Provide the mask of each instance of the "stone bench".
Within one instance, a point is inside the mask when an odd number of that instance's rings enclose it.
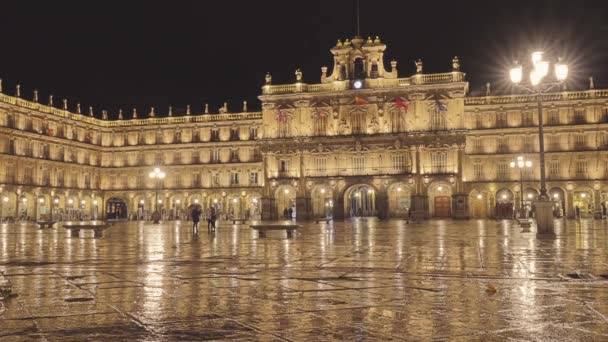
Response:
[[[334,219],[330,218],[317,218],[316,220],[315,218],[315,223],[318,223],[324,221],[327,223],[328,223]]]
[[[231,219],[227,221],[232,221],[234,225],[235,224],[243,224],[248,220],[244,219]]]
[[[298,226],[294,224],[254,224],[249,226],[258,232],[260,238],[266,237],[266,231],[273,230],[283,230],[287,231],[287,237],[290,238],[293,236],[293,230],[297,230]]]
[[[103,222],[92,222],[88,223],[84,222],[78,222],[76,223],[64,223],[63,226],[65,229],[69,229],[71,232],[71,237],[79,237],[80,230],[85,230],[89,229],[94,231],[94,237],[99,238],[103,237],[103,231],[111,226]]]
[[[53,226],[57,221],[37,221],[36,223],[39,227],[39,229],[44,229],[45,227],[52,228]]]

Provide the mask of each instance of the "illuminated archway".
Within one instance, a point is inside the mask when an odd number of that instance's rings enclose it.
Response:
[[[294,187],[290,185],[280,185],[275,191],[275,199],[277,214],[277,218],[283,218],[290,219],[296,217],[296,204],[295,200],[296,196],[296,191]]]
[[[345,217],[368,217],[377,215],[376,200],[376,190],[371,186],[367,184],[356,184],[347,189],[344,193],[344,213]]]
[[[409,185],[403,182],[399,182],[391,185],[388,189],[389,217],[407,217],[409,210],[411,207],[411,189]]]

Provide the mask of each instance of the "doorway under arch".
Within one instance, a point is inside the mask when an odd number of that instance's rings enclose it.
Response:
[[[554,217],[561,217],[565,215],[565,193],[560,187],[555,187],[550,189],[548,193],[551,201],[553,202],[553,211]]]
[[[296,217],[296,192],[294,187],[290,185],[281,185],[276,189],[275,194],[275,200],[277,213],[277,217],[280,218],[291,219]]]
[[[344,215],[347,217],[369,217],[377,215],[376,200],[376,191],[372,186],[365,184],[358,184],[350,187],[344,194]]]
[[[514,195],[512,191],[508,189],[502,189],[497,191],[496,196],[495,214],[497,219],[510,219],[514,217]]]
[[[407,217],[411,206],[411,189],[406,183],[400,182],[392,185],[388,188],[389,215],[389,217]]]
[[[452,188],[451,184],[447,182],[439,181],[441,182],[434,182],[428,186],[429,210],[432,217],[443,218],[447,218],[451,217],[451,210]]]
[[[333,193],[330,187],[323,185],[318,185],[313,188],[311,193],[312,201],[313,217],[329,217],[333,216]]]
[[[106,219],[126,219],[128,211],[127,210],[127,204],[125,200],[121,198],[117,197],[111,197],[106,203]]]

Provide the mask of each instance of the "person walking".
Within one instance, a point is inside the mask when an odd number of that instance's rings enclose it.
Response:
[[[215,232],[216,226],[215,227],[216,217],[216,212],[214,207],[210,207],[209,211],[208,226],[208,232]]]
[[[195,207],[192,212],[191,217],[192,215],[193,227],[193,232],[194,234],[198,234],[198,225],[200,218],[201,213],[199,209],[196,207]]]

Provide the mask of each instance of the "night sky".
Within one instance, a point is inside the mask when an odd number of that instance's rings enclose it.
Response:
[[[267,70],[273,74],[273,84],[293,83],[295,68],[301,68],[307,83],[320,83],[320,66],[332,66],[330,50],[338,39],[351,38],[356,34],[355,0],[309,1],[168,1],[156,4],[152,1],[4,2],[0,14],[0,73],[5,93],[13,94],[16,82],[21,84],[22,97],[31,98],[33,88],[39,89],[41,102],[47,103],[48,94],[53,93],[57,107],[64,97],[69,99],[71,110],[79,100],[85,108],[92,104],[98,117],[103,108],[115,116],[118,107],[129,113],[135,105],[141,115],[154,105],[157,112],[164,116],[170,103],[181,113],[186,104],[191,104],[194,112],[202,112],[203,104],[208,101],[213,113],[226,100],[231,111],[239,111],[243,100],[248,100],[250,110],[260,108],[257,98]],[[587,88],[589,76],[594,75],[596,87],[608,87],[608,1],[439,1],[385,1],[361,0],[361,36],[378,36],[388,45],[384,62],[397,59],[400,78],[414,73],[414,59],[423,58],[426,73],[450,71],[452,56],[458,55],[471,86],[471,95],[482,93],[487,81],[491,81],[495,93],[509,93],[507,70],[514,59],[527,59],[531,51],[541,47],[553,58],[561,55],[570,63],[572,74],[568,89]]]

